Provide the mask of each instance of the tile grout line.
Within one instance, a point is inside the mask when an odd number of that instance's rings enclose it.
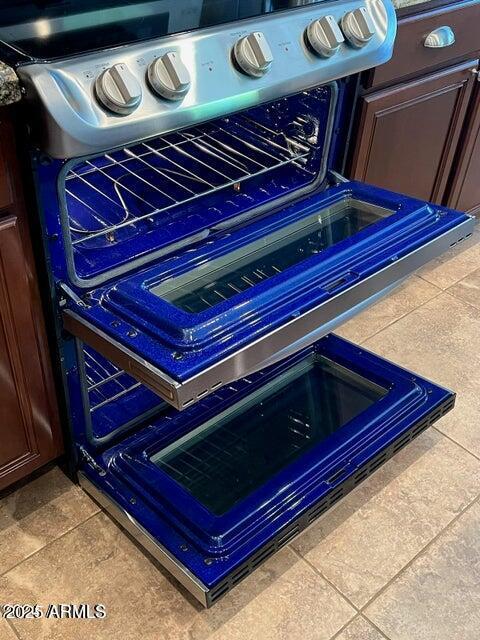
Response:
[[[480,461],[480,455],[478,455],[472,452],[463,445],[455,440],[450,436],[442,431],[436,426],[432,424],[431,428],[444,437],[460,448],[465,452],[476,459],[476,460]]]
[[[390,323],[380,329],[362,340],[358,341],[357,345],[363,345],[369,340],[379,335],[379,334],[395,325],[399,321],[404,319],[414,312],[421,308],[441,295],[445,291],[439,289],[438,293],[424,302],[397,318]],[[383,299],[388,299],[389,295],[387,297]]]
[[[422,281],[437,287],[438,288],[443,292],[444,291],[446,291],[446,289],[442,289],[438,284],[433,283],[427,279],[423,276],[418,274],[416,274]],[[452,286],[464,278],[462,278],[459,280],[454,282],[450,285],[448,286]]]
[[[323,579],[345,600],[359,613],[362,613],[371,603],[379,595],[419,556],[451,525],[476,502],[480,499],[480,492],[457,514],[423,547],[417,553],[398,573],[394,576],[371,598],[363,605],[359,607],[352,601],[314,565],[310,561],[294,548],[291,544],[287,545],[294,553],[297,557],[307,563],[314,572],[315,572]],[[456,446],[463,450],[477,460],[476,456],[460,445],[443,434],[432,426],[439,435],[451,441]]]
[[[0,574],[0,579],[8,575],[8,573],[19,567],[23,563],[29,560],[34,557],[39,553],[67,535],[74,531],[79,527],[87,522],[104,511],[100,509],[89,516],[83,521],[78,523],[70,529],[64,532],[59,536],[49,541],[43,546],[21,560],[5,571]]]
[[[360,609],[333,583],[316,567],[306,558],[301,555],[295,548],[288,545],[288,546],[298,558],[303,561],[318,575],[331,587],[356,611],[354,618],[360,613]]]
[[[446,290],[443,291],[449,296],[456,301],[464,304],[478,313],[480,309],[474,305],[470,302],[462,298],[458,297],[446,289]],[[464,278],[463,279],[458,282],[462,282]]]
[[[361,607],[357,606],[316,567],[306,558],[301,555],[298,551],[289,545],[288,546],[298,558],[302,560],[344,599],[349,604],[353,607],[356,613],[341,629],[332,636],[330,640],[334,640],[351,623],[360,616],[364,618],[373,626],[388,640],[390,640],[381,629],[376,626],[374,622],[369,619],[365,611],[368,607],[390,587],[418,558],[422,555],[451,527],[475,504],[480,501],[480,493],[470,502],[449,522],[420,550],[391,578]]]
[[[471,242],[473,243],[462,251],[457,251],[453,250],[452,260],[454,260],[464,252],[474,248],[479,243],[478,239],[476,242]],[[444,289],[441,290],[445,291],[451,286],[453,286],[476,271],[478,267],[475,267],[472,271],[465,275],[460,278],[460,279],[453,282]],[[425,277],[417,273],[416,275],[424,281],[440,288],[438,284],[432,282]],[[468,239],[472,241],[474,233],[476,236],[476,232],[479,229],[478,222],[476,222],[472,237]],[[465,245],[462,246],[465,247]]]
[[[348,627],[351,624],[356,620],[360,618],[361,616],[360,612],[357,611],[355,615],[340,628],[334,635],[330,637],[330,640],[336,640]]]
[[[4,619],[14,635],[18,640],[22,640],[21,636],[20,635],[17,631],[13,624],[13,622],[9,619],[8,618],[4,618]]]
[[[474,505],[479,501],[480,494],[469,503],[442,529],[394,576],[371,598],[360,608],[353,603],[347,596],[307,559],[300,554],[296,549],[288,545],[298,559],[302,560],[330,586],[344,600],[355,610],[356,614],[332,636],[331,640],[337,639],[349,625],[359,618],[364,620],[386,639],[390,640],[386,634],[366,615],[365,610],[379,597],[423,554]],[[443,293],[477,311],[477,307],[448,291],[448,289],[462,281],[468,274],[444,289],[419,274],[414,274],[417,278],[439,289],[436,294],[424,302],[394,320],[394,321],[357,343],[361,345],[380,334],[380,333],[437,298]],[[43,546],[11,567],[6,571],[0,574],[0,578],[5,576],[25,562],[67,535],[104,511],[100,509],[54,539],[49,541]],[[449,436],[433,426],[436,431],[479,461],[480,457],[473,453]],[[22,639],[10,620],[6,619],[6,623],[16,638]]]
[[[366,609],[392,585],[397,579],[403,575],[412,564],[421,556],[450,528],[474,505],[479,501],[480,495],[478,495],[470,502],[442,529],[413,557],[401,568],[394,577],[393,577],[366,602],[363,606],[358,609],[361,614],[364,614]]]
[[[365,613],[361,612],[359,615],[373,627],[381,636],[387,640],[391,640],[390,637],[386,635],[384,631],[379,627],[371,620],[367,616]]]

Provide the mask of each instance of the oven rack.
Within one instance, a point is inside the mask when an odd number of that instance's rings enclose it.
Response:
[[[155,393],[131,377],[124,371],[113,364],[94,350],[80,342],[76,342],[79,360],[82,394],[83,411],[85,420],[85,428],[89,442],[95,446],[102,446],[115,439],[118,435],[127,431],[152,415],[157,415],[167,407],[166,403]]]
[[[314,149],[314,136],[306,140],[304,133],[306,125],[304,117],[298,116],[290,123],[289,132],[277,131],[245,114],[238,114],[224,119],[161,136],[149,142],[144,142],[85,161],[69,169],[65,179],[65,194],[73,246],[95,241],[110,244],[129,237],[138,230],[139,225],[149,228],[170,221],[158,216],[183,205],[189,205],[199,199],[229,188],[235,193],[241,192],[243,182],[290,164],[307,177],[314,179],[315,173],[307,165]]]
[[[97,354],[92,350],[84,348],[84,361],[88,395],[90,407],[90,412],[93,413],[103,407],[120,399],[131,392],[141,387],[141,383],[137,382],[122,370],[117,367]]]

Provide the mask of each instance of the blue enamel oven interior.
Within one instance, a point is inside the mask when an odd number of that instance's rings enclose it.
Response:
[[[81,286],[88,286],[132,266],[132,262],[150,258],[205,238],[215,229],[233,219],[237,221],[253,212],[257,213],[274,201],[276,206],[296,195],[320,185],[326,176],[337,109],[338,86],[333,84],[313,89],[229,116],[168,134],[96,157],[68,162],[61,173],[59,184],[65,250],[68,256],[71,280]]]
[[[454,405],[453,394],[331,334],[314,345],[283,362],[222,389],[181,413],[165,406],[118,443],[97,453],[94,459],[109,471],[101,478],[86,464],[82,471],[138,522],[209,589],[213,601],[309,524],[338,499]]]

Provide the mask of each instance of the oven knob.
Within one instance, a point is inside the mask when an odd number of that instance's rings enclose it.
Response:
[[[332,15],[327,15],[310,23],[305,33],[306,40],[315,53],[323,57],[329,57],[335,54],[345,40],[336,20]]]
[[[346,37],[353,46],[360,48],[366,45],[371,40],[375,33],[375,26],[366,8],[367,7],[360,7],[345,14],[341,21],[341,27]]]
[[[151,86],[156,93],[167,100],[180,100],[184,98],[190,88],[191,80],[189,72],[183,63],[178,53],[174,51],[169,51],[158,58],[151,63],[148,68],[148,79]]]
[[[142,94],[141,86],[135,77],[124,63],[118,63],[107,69],[96,79],[95,84],[96,97],[102,106],[115,113],[121,115],[127,115],[135,110],[141,102]]]
[[[255,77],[260,77],[267,73],[273,61],[273,55],[267,40],[262,32],[253,32],[237,41],[234,47],[233,54],[235,60],[242,71],[248,75]]]

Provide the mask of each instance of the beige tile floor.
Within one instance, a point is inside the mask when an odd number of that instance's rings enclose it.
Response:
[[[320,640],[334,638],[341,640],[479,640],[480,629],[480,230],[467,242],[418,273],[392,295],[341,328],[338,333],[459,392],[456,409],[412,443],[307,532],[267,562],[212,609],[205,612],[127,538],[57,467],[0,501],[0,602],[37,603],[66,602],[106,604],[107,619],[99,621],[50,620],[6,622],[0,619],[0,640],[27,639],[116,640]]]

